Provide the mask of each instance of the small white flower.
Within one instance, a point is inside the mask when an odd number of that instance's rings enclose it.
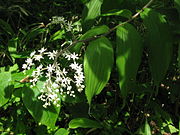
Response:
[[[30,57],[33,57],[35,55],[36,51],[33,51],[30,55]]]
[[[79,68],[78,64],[75,62],[71,64],[70,67],[75,70]]]
[[[57,88],[60,86],[56,83],[54,83],[53,82],[52,87],[56,89]]]
[[[44,48],[40,48],[42,49],[37,51],[41,54],[44,53],[47,49],[43,47]]]
[[[42,56],[42,55],[35,55],[34,58],[35,60],[39,61],[44,58]]]
[[[74,60],[79,59],[78,54],[73,53],[72,55],[71,53],[71,58]]]
[[[49,52],[46,54],[50,57],[48,58],[54,60],[58,52],[57,50],[55,51],[54,49],[53,52]]]
[[[48,72],[52,73],[54,70],[54,65],[53,67],[50,63],[47,67]]]
[[[40,64],[37,68],[37,70],[41,70],[43,67],[42,63],[41,66]]]
[[[28,65],[27,67],[27,64],[23,64],[22,68],[25,69],[27,69]]]
[[[65,68],[63,68],[62,73],[65,75],[68,73]]]
[[[26,61],[27,64],[29,65],[33,65],[32,61],[33,62],[34,61],[30,58],[29,57]]]

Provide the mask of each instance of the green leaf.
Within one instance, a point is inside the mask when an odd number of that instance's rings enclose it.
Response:
[[[97,121],[96,121],[85,118],[78,118],[71,120],[69,124],[69,128],[75,129],[76,128],[101,128],[100,122],[99,124]]]
[[[42,124],[53,128],[54,127],[60,111],[60,107],[55,107],[57,106],[52,105],[46,108],[43,107],[43,103],[42,101],[38,99],[38,95],[39,97],[41,93],[40,91],[43,87],[44,82],[40,81],[36,84],[36,86],[32,88],[26,87],[21,88],[23,89],[23,91],[22,98],[25,105],[30,114],[33,116],[34,120]]]
[[[147,121],[147,118],[146,121],[144,125],[142,125],[144,126],[140,128],[138,132],[138,135],[151,135],[151,129]]]
[[[91,29],[81,36],[80,40],[84,40],[95,36],[98,35],[105,33],[107,33],[109,29],[106,25],[101,25],[103,26],[97,26],[92,29]],[[81,41],[80,43],[78,43],[73,47],[72,47],[71,51],[78,53],[79,53],[80,49],[83,44]]]
[[[154,84],[158,86],[159,84],[165,76],[171,59],[172,51],[172,37],[171,32],[164,16],[151,9],[145,9],[141,14],[142,20],[143,18],[144,23],[147,28],[147,36],[146,38],[147,46],[149,53],[149,63],[152,76],[153,80],[154,80]]]
[[[11,56],[13,60],[14,63],[15,61],[15,60],[13,56],[15,53],[15,55],[19,53],[17,53],[17,48],[19,43],[19,39],[17,38],[12,38],[12,39],[8,41],[8,51],[9,51]]]
[[[0,107],[7,103],[10,98],[12,93],[13,87],[11,84],[11,73],[9,72],[1,72],[0,75],[0,79],[1,77],[0,82]]]
[[[0,19],[0,27],[7,33],[12,36],[13,34],[14,36],[14,32],[10,25],[6,22],[4,20]]]
[[[46,29],[40,28],[38,27],[31,30],[31,31],[26,34],[25,39],[26,43],[30,43],[28,42],[31,41],[39,35],[44,33],[45,31],[46,33]]]
[[[125,99],[128,93],[131,88],[132,84],[135,83],[136,79],[137,72],[141,61],[142,49],[143,47],[142,40],[139,34],[133,26],[129,24],[126,24],[123,26],[118,27],[116,33],[117,39],[116,58],[116,65],[118,70],[119,76],[119,84],[121,91],[122,96],[123,96]]]
[[[103,2],[103,0],[91,0],[84,6],[86,6],[83,11],[83,21],[82,23],[83,31],[86,31],[90,29],[93,24],[95,20],[101,13],[101,6]]]
[[[53,34],[50,38],[50,41],[54,41],[60,39],[64,38],[63,37],[63,34],[65,34],[65,31],[63,30],[59,30]]]
[[[85,86],[86,84],[85,93],[86,94],[88,101],[88,103],[91,104],[92,97],[100,93],[107,83],[110,77],[111,70],[113,65],[113,50],[112,46],[110,42],[107,38],[103,37],[89,43],[84,58],[84,63],[85,81]]]
[[[151,135],[151,130],[149,125],[147,121],[146,119],[144,131],[144,135]]]
[[[175,126],[174,126],[170,124],[169,123],[168,127],[170,131],[170,133],[173,133],[171,134],[176,133],[179,131]]]
[[[129,19],[130,18],[132,17],[132,12],[130,10],[124,9],[122,10],[118,10],[120,11],[114,10],[112,10],[107,13],[101,14],[101,16],[121,16]]]
[[[63,128],[61,128],[57,130],[54,135],[68,135],[69,133],[69,131]]]

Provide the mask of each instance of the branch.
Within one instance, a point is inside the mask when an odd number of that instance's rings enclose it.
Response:
[[[54,64],[56,63],[59,56],[65,51],[69,49],[73,46],[77,44],[78,43],[83,42],[83,43],[91,41],[97,39],[101,37],[106,36],[112,32],[120,26],[126,25],[125,24],[130,22],[140,15],[140,13],[144,11],[144,9],[148,7],[152,4],[154,0],[150,0],[140,11],[135,14],[128,20],[119,24],[112,28],[106,33],[105,33],[91,37],[84,40],[79,40],[73,41],[70,45],[58,52],[55,58],[54,63]],[[65,44],[68,42],[63,43]]]

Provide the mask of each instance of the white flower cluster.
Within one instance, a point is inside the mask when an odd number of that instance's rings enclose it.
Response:
[[[76,22],[74,23],[71,21],[65,20],[65,18],[61,16],[53,16],[52,19],[49,20],[51,21],[48,25],[56,24],[54,25],[60,24],[61,28],[65,29],[67,32],[78,32],[82,31],[82,29],[80,25],[81,24]]]
[[[31,87],[34,87],[39,79],[45,77],[45,81],[43,89],[41,90],[42,94],[37,98],[41,100],[44,102],[43,108],[51,105],[51,103],[55,104],[55,105],[59,106],[60,100],[60,95],[63,96],[68,95],[74,97],[75,97],[75,85],[79,93],[80,92],[84,89],[85,86],[83,85],[84,79],[82,64],[76,63],[79,58],[78,54],[68,52],[64,52],[62,55],[66,60],[69,64],[65,68],[65,66],[59,63],[55,62],[44,64],[38,64],[44,59],[54,60],[58,52],[58,51],[53,50],[52,52],[47,52],[47,49],[43,48],[41,50],[35,51],[30,54],[30,58],[29,58],[24,62],[26,62],[22,67],[25,73],[25,71],[31,69],[33,66],[37,69],[33,71],[33,72],[31,76],[33,78],[29,81],[31,82]]]

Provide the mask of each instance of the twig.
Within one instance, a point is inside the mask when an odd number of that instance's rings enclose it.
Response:
[[[78,43],[83,42],[83,43],[91,41],[97,39],[101,37],[106,36],[112,32],[120,26],[126,25],[125,24],[130,22],[140,15],[140,13],[144,11],[144,9],[150,6],[154,0],[150,0],[140,11],[135,14],[128,20],[119,24],[112,28],[106,33],[105,33],[91,37],[84,40],[79,40],[73,41],[70,45],[58,52],[55,58],[54,63],[54,64],[56,63],[59,56],[65,51],[69,49],[73,46],[77,44]],[[67,43],[66,41],[65,45]]]

